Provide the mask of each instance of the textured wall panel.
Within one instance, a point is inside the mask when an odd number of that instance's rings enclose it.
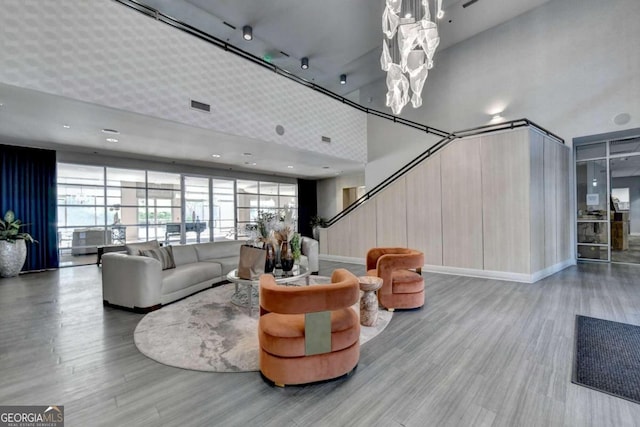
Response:
[[[4,0],[0,17],[0,82],[196,126],[271,142],[360,162],[366,162],[366,115],[221,49],[114,2],[102,0],[70,0],[60,1]],[[190,98],[211,104],[211,114],[194,111],[189,108]],[[282,137],[275,133],[276,124],[283,125],[286,131]],[[320,142],[321,135],[331,136],[331,144]]]

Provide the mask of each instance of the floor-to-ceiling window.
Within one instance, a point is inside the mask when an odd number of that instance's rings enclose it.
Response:
[[[246,225],[254,223],[259,212],[267,212],[282,216],[284,209],[297,209],[297,185],[259,181],[241,180],[236,181],[237,191],[237,216],[238,232],[241,233],[246,229]]]
[[[248,223],[253,222],[259,210],[266,209],[276,212],[279,208],[297,208],[297,185],[265,181],[253,181],[152,171],[58,163],[58,230],[61,266],[95,263],[97,247],[107,245],[122,245],[126,243],[156,239],[165,244],[175,244],[242,239],[247,237],[243,231]]]

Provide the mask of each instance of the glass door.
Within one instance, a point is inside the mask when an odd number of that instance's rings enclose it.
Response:
[[[608,163],[606,157],[606,143],[600,143],[576,147],[576,183],[577,191],[576,195],[577,215],[577,258],[582,259],[605,261],[609,261],[609,245],[610,237],[609,216]]]
[[[611,141],[609,148],[610,159],[609,161],[611,192],[611,262],[640,264],[640,137]]]

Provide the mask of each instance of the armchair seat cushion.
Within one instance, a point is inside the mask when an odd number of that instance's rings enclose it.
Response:
[[[263,350],[273,355],[281,357],[305,357],[305,336],[304,314],[290,315],[284,315],[276,313],[269,313],[260,317],[259,324],[259,340]],[[359,318],[352,308],[345,308],[331,312],[331,352],[338,351],[350,347],[359,340]]]
[[[403,270],[395,270],[391,273],[392,281],[392,293],[400,294],[420,292],[424,290],[424,280],[422,276],[414,271],[402,269]],[[367,275],[377,277],[377,269],[367,270]]]

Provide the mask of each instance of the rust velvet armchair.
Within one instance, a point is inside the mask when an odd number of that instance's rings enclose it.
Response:
[[[311,383],[340,377],[354,370],[358,363],[360,347],[359,343],[360,325],[357,313],[350,307],[359,300],[359,284],[357,278],[346,269],[337,269],[332,274],[331,283],[308,286],[284,286],[276,284],[273,276],[265,274],[260,277],[260,303],[261,315],[258,326],[260,371],[264,377],[279,386]]]
[[[373,248],[368,251],[366,261],[367,275],[383,278],[383,285],[378,291],[378,300],[381,305],[389,310],[418,308],[424,306],[424,280],[421,274],[421,269],[424,264],[424,256],[422,252],[413,249],[403,248]]]

